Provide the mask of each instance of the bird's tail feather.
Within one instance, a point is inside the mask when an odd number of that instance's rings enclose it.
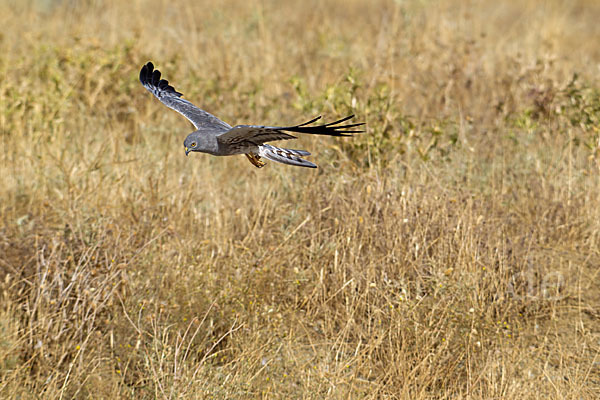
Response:
[[[269,160],[285,164],[313,168],[318,168],[315,164],[302,158],[302,156],[310,156],[309,152],[303,150],[299,150],[279,148],[268,144],[263,144],[259,146],[259,155]]]

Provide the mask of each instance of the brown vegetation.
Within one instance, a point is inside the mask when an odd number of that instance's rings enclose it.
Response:
[[[596,0],[550,1],[237,1],[2,1],[0,42],[0,398],[380,398],[591,399],[600,397],[600,182],[599,177],[600,79],[600,6]],[[351,112],[367,123],[368,132],[350,139],[302,137],[293,147],[311,150],[320,169],[310,170],[271,163],[259,171],[243,157],[184,156],[182,141],[191,128],[183,118],[161,105],[136,81],[140,66],[150,59],[188,99],[232,123],[297,123],[322,113],[329,121]]]

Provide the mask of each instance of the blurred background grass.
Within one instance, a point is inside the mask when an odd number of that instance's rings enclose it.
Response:
[[[593,0],[558,1],[238,1],[2,1],[0,44],[0,177],[0,397],[7,398],[528,398],[596,398],[600,395],[599,194],[598,166],[600,103],[600,4]],[[231,123],[292,124],[321,114],[329,120],[352,113],[367,124],[368,132],[350,139],[303,137],[296,146],[313,151],[317,171],[272,164],[258,171],[242,157],[184,156],[182,141],[192,126],[146,93],[136,78],[140,67],[150,59],[186,98]]]

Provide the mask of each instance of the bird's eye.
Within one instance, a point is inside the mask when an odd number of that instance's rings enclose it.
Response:
[[[196,147],[196,142],[192,142],[191,145],[192,148]]]

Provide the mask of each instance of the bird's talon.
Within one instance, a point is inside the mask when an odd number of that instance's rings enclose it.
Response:
[[[252,164],[258,168],[261,168],[265,166],[267,164],[259,159],[261,158],[261,157],[253,153],[245,153],[246,156]]]

